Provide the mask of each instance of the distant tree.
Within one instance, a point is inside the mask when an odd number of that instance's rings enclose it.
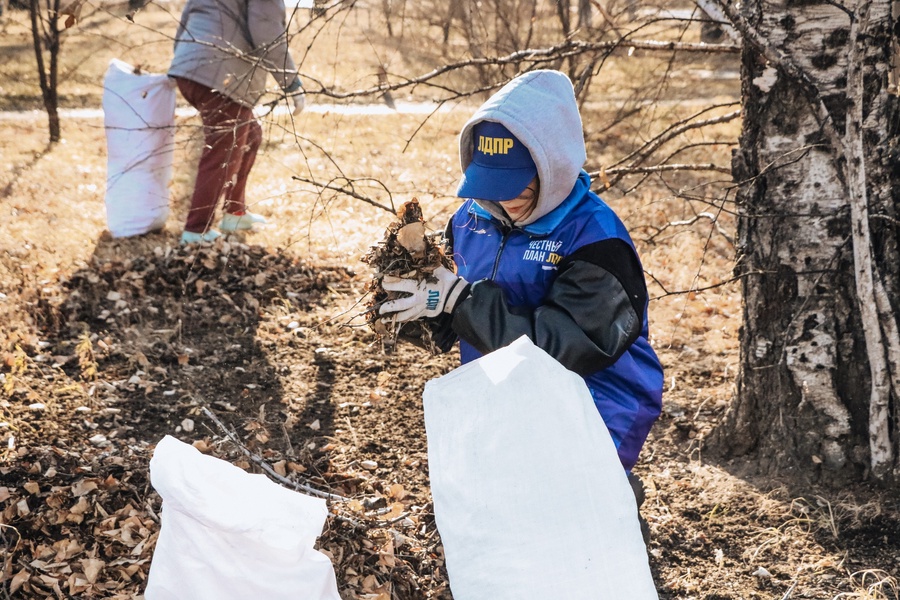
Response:
[[[61,40],[59,24],[60,12],[60,0],[30,0],[29,9],[33,44],[43,103],[48,116],[48,127],[51,144],[57,142],[61,139],[60,123],[58,108],[58,69]]]
[[[742,36],[743,130],[733,164],[739,214],[737,271],[742,277],[744,306],[739,380],[736,400],[718,434],[718,446],[731,455],[754,455],[762,473],[790,473],[822,480],[868,477],[888,480],[900,474],[900,251],[900,114],[897,96],[889,90],[892,45],[896,48],[898,34],[888,1],[772,3],[761,0],[743,0],[739,10],[725,0],[718,2]]]
[[[53,143],[58,142],[61,138],[59,111],[59,63],[64,31],[74,25],[80,18],[86,0],[19,0],[26,3],[29,14],[35,60],[43,104],[48,116],[49,141]]]
[[[592,24],[592,13],[591,0],[579,0],[578,5],[578,27],[589,29]]]
[[[393,19],[393,4],[392,0],[382,0],[381,5],[387,31],[388,35],[392,38],[394,36],[392,23]]]
[[[563,35],[567,38],[571,33],[572,28],[571,23],[571,7],[570,0],[555,0],[554,5],[555,3]]]

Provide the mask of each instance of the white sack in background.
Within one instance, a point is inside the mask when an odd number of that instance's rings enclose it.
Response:
[[[113,58],[105,75],[102,101],[107,142],[107,186],[105,198],[108,229],[114,237],[125,237],[143,234],[163,227],[169,214],[169,199],[168,186],[172,176],[174,152],[174,117],[176,98],[174,82],[164,74],[149,74],[135,75],[133,66]]]
[[[283,488],[260,474],[250,474],[227,462],[202,454],[192,446],[167,435],[156,447],[150,463],[151,483],[163,499],[160,534],[154,552],[144,597],[149,600],[339,600],[333,566],[328,557],[313,548],[327,517],[326,501]]]
[[[598,413],[585,382],[525,338],[425,384],[424,401],[430,478],[437,526],[444,546],[450,586],[455,600],[544,600],[555,598],[570,600],[654,600],[658,598],[649,568],[647,553],[641,536],[635,499],[607,429]]]

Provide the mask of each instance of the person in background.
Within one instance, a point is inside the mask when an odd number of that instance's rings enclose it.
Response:
[[[283,0],[187,0],[176,35],[174,56],[167,75],[174,78],[183,97],[200,112],[205,139],[186,223],[181,239],[182,243],[213,242],[221,233],[211,228],[219,198],[224,197],[224,214],[218,225],[219,231],[228,232],[252,229],[254,224],[266,222],[263,217],[246,210],[245,190],[262,138],[262,130],[253,113],[253,109],[265,92],[268,74],[272,75],[285,94],[292,98],[295,116],[305,108],[305,93],[287,45],[285,4]]]
[[[644,493],[639,479],[631,473],[651,428],[661,412],[663,369],[648,340],[648,294],[639,257],[625,226],[611,208],[590,190],[590,176],[583,170],[586,154],[581,119],[570,79],[560,71],[538,70],[514,78],[480,107],[462,129],[458,143],[463,174],[456,194],[465,199],[446,226],[445,241],[457,267],[457,273],[440,266],[429,279],[408,279],[386,276],[382,279],[384,290],[406,294],[382,304],[378,311],[387,324],[426,318],[439,347],[447,352],[458,339],[464,364],[506,345],[524,335],[567,368],[582,376],[610,433],[640,505]],[[647,527],[642,518],[642,531],[647,539]]]

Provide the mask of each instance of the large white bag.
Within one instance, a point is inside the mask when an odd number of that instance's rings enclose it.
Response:
[[[112,59],[105,76],[102,101],[107,142],[107,186],[105,198],[108,229],[114,237],[125,237],[143,234],[163,227],[169,214],[169,197],[168,188],[172,175],[174,155],[174,118],[176,98],[174,82],[164,74],[135,74],[132,66],[118,59]]]
[[[584,381],[523,337],[504,349],[498,350],[426,384],[424,398],[430,476],[437,526],[443,542],[451,590],[455,600],[544,600],[555,598],[570,600],[657,600],[637,515],[636,501],[609,434],[594,405]]]
[[[194,448],[167,435],[157,446],[150,464],[151,483],[163,499],[161,530],[154,552],[145,593],[146,600],[339,600],[333,566],[328,558],[313,547],[327,516],[325,501],[285,489],[260,474],[250,474],[222,460],[202,454]]]

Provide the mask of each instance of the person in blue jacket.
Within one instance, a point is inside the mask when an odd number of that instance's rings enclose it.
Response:
[[[566,367],[583,377],[617,448],[620,461],[629,474],[661,409],[663,369],[648,340],[648,294],[639,257],[625,226],[610,207],[590,189],[590,176],[583,169],[586,157],[581,118],[571,82],[564,73],[539,69],[516,77],[485,102],[464,125],[458,140],[463,174],[456,194],[465,199],[446,227],[445,237],[458,273],[439,267],[430,279],[415,280],[385,276],[381,284],[387,290],[407,295],[384,303],[378,311],[387,321],[402,322],[427,317],[439,346],[446,352],[458,338],[463,364],[502,347],[524,335]]]

